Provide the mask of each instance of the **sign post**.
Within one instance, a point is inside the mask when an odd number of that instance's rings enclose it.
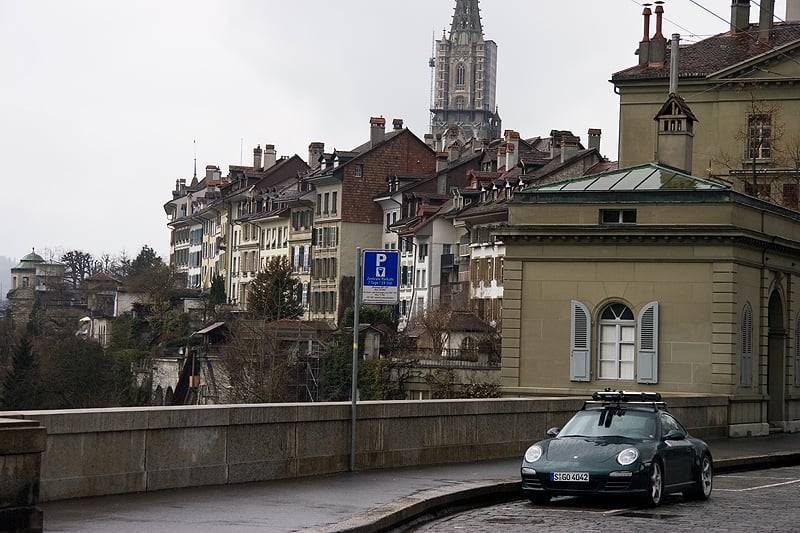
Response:
[[[354,302],[353,331],[352,375],[351,392],[351,430],[349,468],[351,472],[355,471],[357,403],[358,391],[357,387],[359,342],[359,313],[361,303],[384,305],[396,305],[399,299],[399,252],[392,250],[363,250],[359,246],[356,250],[356,278]]]

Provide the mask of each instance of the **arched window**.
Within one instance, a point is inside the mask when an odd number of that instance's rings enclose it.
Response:
[[[465,84],[465,68],[463,64],[459,64],[456,69],[456,84],[458,88],[463,88]]]
[[[635,345],[635,322],[633,312],[624,304],[614,303],[605,307],[600,316],[599,333],[599,379],[615,379],[634,380]]]
[[[626,305],[619,303],[612,303],[602,309],[597,330],[599,338],[598,345],[598,379],[634,380],[634,375],[638,383],[658,383],[659,309],[659,302],[651,302],[644,305],[635,320],[633,313]],[[590,311],[585,305],[577,301],[571,301],[570,381],[591,381],[591,353],[593,324]]]
[[[472,336],[468,336],[463,339],[460,346],[461,350],[461,358],[465,360],[477,360],[478,343],[476,339]]]
[[[746,303],[742,311],[741,320],[740,343],[740,385],[744,387],[751,387],[753,383],[753,325],[752,310],[750,304]]]

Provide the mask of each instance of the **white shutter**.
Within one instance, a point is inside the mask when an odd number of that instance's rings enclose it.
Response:
[[[305,251],[303,266],[304,271],[308,271],[309,267],[310,255],[310,248],[309,244],[304,246]]]
[[[753,382],[752,376],[753,372],[753,329],[752,310],[748,302],[744,307],[742,313],[741,325],[740,348],[741,352],[740,369],[740,385],[744,387],[748,387],[752,386]]]
[[[570,381],[590,381],[591,325],[591,316],[587,307],[581,303],[573,300],[571,303],[571,328],[570,351]]]
[[[639,314],[637,326],[637,383],[658,383],[658,311],[659,309],[658,302],[651,302],[645,306]]]

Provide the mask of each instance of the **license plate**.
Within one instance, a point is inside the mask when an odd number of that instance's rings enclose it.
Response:
[[[589,474],[586,472],[551,472],[551,480],[558,482],[589,482]]]

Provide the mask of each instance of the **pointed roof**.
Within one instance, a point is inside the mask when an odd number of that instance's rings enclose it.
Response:
[[[457,0],[452,22],[450,34],[450,40],[458,44],[473,44],[479,41],[483,38],[483,30],[480,15],[479,0]],[[465,35],[465,39],[460,38]]]
[[[660,117],[669,116],[675,116],[682,115],[694,122],[698,122],[696,117],[684,99],[684,98],[677,94],[671,93],[654,118],[654,120],[659,120]]]

